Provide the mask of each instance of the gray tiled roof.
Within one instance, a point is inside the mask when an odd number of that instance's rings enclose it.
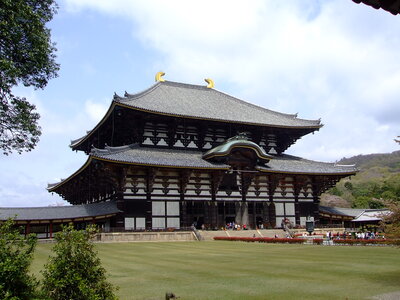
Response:
[[[56,220],[99,216],[113,214],[120,212],[117,207],[115,202],[109,201],[110,202],[105,202],[81,205],[65,206],[37,207],[22,207],[4,208],[0,208],[0,220],[5,220],[9,218],[13,218],[16,214],[15,221],[30,220]]]
[[[296,115],[290,114],[285,114],[266,109],[241,100],[216,90],[202,86],[166,81],[164,82],[158,82],[150,88],[140,93],[134,94],[125,93],[125,97],[114,96],[114,101],[121,104],[134,108],[150,112],[193,118],[222,121],[278,127],[297,128],[321,128],[320,120],[311,120],[299,119]]]
[[[359,215],[365,211],[365,209],[355,209],[347,208],[333,207],[321,206],[320,204],[319,209],[321,212],[330,214],[337,215],[346,216],[355,217]]]
[[[101,160],[115,163],[139,165],[147,166],[198,169],[205,169],[226,170],[231,169],[229,165],[221,163],[211,162],[203,159],[203,153],[199,151],[192,151],[162,148],[142,147],[136,144],[117,147],[109,147],[107,146],[103,149],[92,148],[89,158],[85,164],[76,172],[66,179],[54,184],[49,184],[47,189],[52,192],[65,183],[72,179],[78,174],[91,164],[92,160]],[[270,155],[271,160],[263,166],[257,166],[257,169],[262,172],[286,173],[293,174],[338,175],[350,175],[355,174],[358,170],[353,166],[344,166],[321,162],[312,161],[289,155],[280,155],[278,156]]]
[[[260,171],[271,172],[297,173],[316,174],[344,174],[355,173],[359,170],[353,165],[345,166],[347,165],[338,165],[331,163],[320,162],[309,160],[294,156],[288,155],[278,155],[271,159],[265,167],[259,167]]]
[[[99,149],[93,148],[92,152],[90,153],[91,157],[103,159],[111,161],[144,165],[171,167],[199,168],[216,169],[228,169],[229,165],[211,163],[202,159],[202,152],[196,151],[192,151],[141,147],[136,144],[118,147],[107,147],[104,149]]]
[[[141,147],[135,144],[133,145],[118,147],[106,147],[106,149],[98,149],[94,148],[91,153],[91,157],[112,161],[127,163],[137,164],[162,166],[200,168],[223,169],[228,169],[229,165],[214,163],[202,159],[202,152],[196,151],[191,151],[168,149],[164,149]],[[358,170],[353,166],[336,165],[333,163],[327,163],[308,160],[298,157],[287,155],[283,155],[275,156],[271,155],[271,160],[267,163],[265,167],[259,167],[259,171],[270,172],[297,173],[314,174],[343,174],[356,173]]]

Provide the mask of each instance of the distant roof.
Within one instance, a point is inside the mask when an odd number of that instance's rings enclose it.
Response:
[[[359,215],[353,220],[351,221],[356,222],[362,222],[381,221],[383,216],[390,214],[390,211],[386,209],[381,209],[377,210],[366,210]]]
[[[396,15],[400,13],[400,0],[354,0],[352,1],[359,4],[361,2],[367,5],[371,6],[376,9],[382,8],[383,9],[393,14],[394,15]]]
[[[0,208],[0,220],[6,220],[9,218],[15,218],[16,221],[31,220],[64,220],[91,217],[95,217],[107,215],[113,215],[119,213],[120,211],[117,207],[115,202],[109,201],[110,202],[105,202],[81,205],[65,206],[34,207],[24,207]]]
[[[332,215],[335,215],[351,217],[353,218],[352,222],[378,221],[382,220],[382,215],[385,215],[391,212],[387,209],[359,209],[347,208],[335,207],[319,206],[320,212]]]
[[[204,86],[180,83],[168,81],[158,82],[148,89],[142,92],[135,94],[131,94],[125,93],[125,97],[114,96],[114,101],[122,105],[136,109],[154,113],[182,117],[238,123],[269,126],[275,127],[298,128],[318,128],[323,127],[319,120],[311,120],[299,119],[296,114],[285,114],[266,109],[262,107],[241,100],[211,88]]]
[[[333,207],[321,206],[320,204],[319,209],[320,211],[325,213],[337,215],[347,216],[356,217],[365,211],[365,209],[355,209],[349,208]]]

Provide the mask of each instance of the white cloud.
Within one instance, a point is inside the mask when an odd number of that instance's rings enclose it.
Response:
[[[99,101],[95,101],[92,99],[90,99],[85,102],[85,111],[86,113],[90,118],[92,122],[90,123],[96,124],[103,118],[108,109],[110,105],[110,99],[106,99],[100,102]]]

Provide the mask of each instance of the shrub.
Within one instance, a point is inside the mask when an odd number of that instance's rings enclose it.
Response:
[[[43,290],[45,295],[51,299],[56,300],[65,300],[69,299],[80,300],[108,300],[117,299],[114,293],[115,287],[106,281],[106,270],[103,268],[91,241],[96,234],[96,230],[94,226],[90,226],[84,231],[80,231],[74,230],[72,226],[67,226],[60,232],[55,235],[56,245],[52,248],[56,255],[50,258],[43,272]]]
[[[36,279],[28,273],[30,264],[31,264],[33,258],[33,254],[37,241],[35,235],[29,235],[25,237],[21,236],[18,229],[14,228],[14,221],[10,219],[0,225],[0,299],[10,299],[14,300],[21,299],[32,299],[36,297],[35,287],[38,285]]]

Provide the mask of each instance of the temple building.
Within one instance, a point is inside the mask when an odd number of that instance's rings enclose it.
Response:
[[[211,228],[222,228],[226,223],[233,222],[250,227],[273,228],[279,226],[284,217],[294,225],[304,226],[307,218],[319,223],[319,196],[341,179],[357,172],[355,167],[312,161],[285,154],[286,150],[304,135],[318,131],[322,126],[320,120],[299,119],[297,115],[280,113],[257,106],[216,90],[212,80],[206,79],[208,84],[204,86],[165,81],[161,72],[156,75],[156,83],[148,89],[136,94],[115,95],[107,112],[100,122],[84,136],[71,142],[71,150],[84,151],[89,157],[80,169],[62,181],[48,186],[49,192],[55,192],[73,205],[94,205],[105,202],[113,204],[113,210],[101,220],[103,227],[115,230],[159,230],[171,228],[184,228],[192,226]]]

